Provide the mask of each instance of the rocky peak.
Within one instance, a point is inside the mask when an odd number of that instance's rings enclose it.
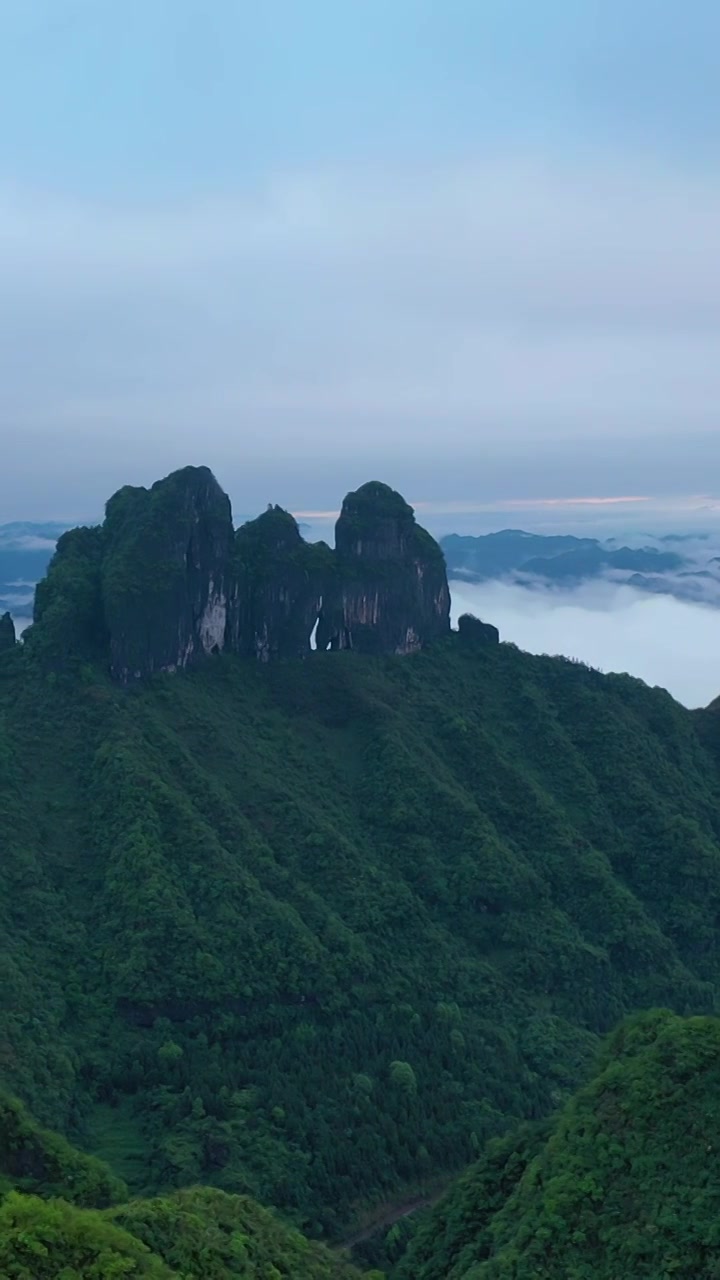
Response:
[[[260,555],[275,552],[291,552],[298,549],[304,542],[296,521],[292,514],[277,504],[268,504],[266,510],[254,520],[247,522],[238,529],[236,536],[247,547],[252,543]]]
[[[16,634],[13,620],[9,612],[5,612],[0,618],[0,653],[4,652],[13,648],[16,643]]]
[[[123,681],[155,671],[170,671],[187,666],[194,658],[224,649],[228,617],[229,581],[233,535],[230,501],[207,467],[187,467],[154,484],[151,489],[125,487],[107,503],[104,531],[105,549],[102,570],[102,589],[106,622],[110,636],[111,670]]]
[[[325,543],[309,544],[304,541],[293,516],[278,506],[270,506],[262,515],[240,527],[235,536],[235,570],[237,590],[232,640],[233,650],[263,661],[276,657],[302,656],[310,652],[310,638],[321,609],[325,584],[331,570],[332,554]]]
[[[449,631],[449,595],[443,555],[437,543],[417,523],[411,507],[389,487],[374,481],[347,495],[336,528],[336,548],[304,541],[292,514],[275,505],[234,532],[229,500],[207,467],[185,467],[150,487],[123,487],[109,501],[103,526],[69,531],[60,540],[46,579],[38,587],[30,647],[55,666],[108,654],[111,673],[122,682],[186,667],[224,650],[261,660],[309,655],[314,629],[318,648],[349,648],[368,653],[409,653]]]
[[[369,482],[345,498],[336,526],[336,551],[335,574],[324,601],[317,633],[318,648],[348,648],[370,653],[410,653],[420,648],[428,641],[449,631],[450,599],[443,553],[433,538],[416,523],[414,512],[401,495],[378,481]]]
[[[458,617],[458,630],[460,638],[464,645],[474,646],[479,645],[484,646],[489,644],[494,645],[499,643],[499,630],[491,624],[482,621],[472,614],[466,613]]]
[[[377,560],[399,560],[406,557],[418,529],[413,510],[397,492],[381,482],[370,481],[345,497],[335,531],[335,545],[339,556],[366,561]]]

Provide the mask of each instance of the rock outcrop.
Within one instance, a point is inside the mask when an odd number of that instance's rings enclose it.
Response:
[[[473,615],[467,613],[460,616],[458,620],[458,630],[461,641],[465,645],[475,646],[498,645],[500,637],[498,629],[491,624],[482,621]]]
[[[398,493],[374,481],[346,497],[336,528],[336,547],[305,542],[292,515],[275,505],[234,532],[229,499],[207,468],[187,467],[146,488],[124,487],[109,500],[103,526],[70,531],[61,538],[47,577],[38,587],[30,644],[70,660],[109,655],[110,673],[124,684],[157,672],[174,672],[224,650],[262,661],[309,655],[314,630],[318,649],[353,649],[363,653],[410,653],[449,631],[449,595],[443,553],[429,534],[417,525],[413,511]]]
[[[371,482],[346,496],[336,526],[335,573],[325,597],[317,632],[317,648],[352,649],[366,653],[410,653],[449,631],[450,598],[443,554],[434,539],[416,523],[413,510],[396,491],[378,482]]]
[[[231,573],[233,530],[230,502],[208,468],[187,467],[154,484],[151,489],[125,487],[107,503],[104,528],[105,546],[101,577],[105,618],[110,638],[111,671],[123,681],[160,671],[182,669],[199,656],[222,651],[225,646],[229,606],[232,590]]]
[[[310,652],[310,639],[321,609],[326,582],[332,570],[332,553],[325,543],[309,544],[304,541],[293,516],[278,506],[271,506],[264,514],[240,527],[235,536],[235,589],[230,644],[234,651],[265,661],[275,657],[302,656]]]
[[[0,618],[0,653],[4,652],[13,648],[16,643],[16,634],[13,620],[9,612],[5,612]]]

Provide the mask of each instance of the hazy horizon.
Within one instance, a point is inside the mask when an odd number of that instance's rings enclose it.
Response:
[[[469,493],[470,480],[461,495],[436,496],[432,486],[418,495],[411,487],[397,486],[415,511],[417,519],[438,537],[451,533],[482,534],[515,527],[538,533],[575,532],[580,536],[613,537],[668,534],[720,530],[720,498],[708,493],[651,495],[647,494],[577,494],[562,496],[553,492],[533,498],[511,495],[482,499]],[[388,468],[362,471],[359,467],[338,468],[337,477],[325,478],[322,490],[297,480],[273,485],[273,469],[262,470],[263,482],[256,473],[250,473],[246,486],[228,484],[223,472],[215,470],[217,480],[230,496],[236,524],[260,513],[271,502],[285,507],[301,522],[320,536],[335,523],[344,494],[373,478],[392,484]],[[168,467],[138,475],[138,467],[128,468],[135,478],[127,475],[102,491],[97,481],[70,503],[51,489],[46,500],[34,501],[23,492],[0,501],[0,525],[18,522],[75,525],[101,522],[106,500],[128,482],[149,486],[172,470]],[[310,501],[320,493],[326,501]]]
[[[708,0],[683,10],[659,0],[517,3],[409,0],[338,7],[329,0],[279,0],[267,11],[220,0],[209,9],[195,0],[158,0],[119,9],[82,0],[12,0],[4,7],[0,67],[0,105],[13,126],[0,136],[0,441],[6,444],[0,479],[0,518],[90,518],[122,483],[145,484],[190,461],[210,464],[242,513],[274,500],[291,509],[327,509],[366,478],[381,477],[416,502],[533,502],[539,499],[641,495],[657,501],[720,493],[719,364],[720,264],[715,246],[720,210],[716,117],[720,90],[711,54],[720,40],[720,10]]]

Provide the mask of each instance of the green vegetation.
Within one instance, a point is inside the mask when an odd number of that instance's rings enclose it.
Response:
[[[360,1280],[359,1273],[340,1256],[280,1223],[273,1215],[246,1197],[233,1196],[208,1188],[195,1188],[156,1200],[131,1202],[112,1213],[113,1220],[146,1245],[180,1275],[205,1280],[223,1280],[227,1277],[240,1276],[260,1280],[286,1277],[290,1280]]]
[[[127,1275],[155,1280],[347,1280],[361,1280],[360,1273],[340,1256],[302,1236],[247,1199],[203,1188],[181,1192],[156,1201],[135,1201],[110,1211],[81,1209],[62,1199],[45,1200],[11,1191],[0,1204],[0,1274],[4,1280],[116,1280]]]
[[[612,1037],[597,1074],[564,1108],[548,1133],[537,1126],[494,1144],[419,1229],[394,1277],[398,1280],[614,1280],[618,1278],[707,1280],[720,1275],[720,1232],[717,1191],[720,1160],[720,1023],[714,1018],[681,1019],[664,1011],[630,1020]]]
[[[74,1149],[63,1137],[40,1128],[16,1100],[0,1095],[0,1277],[4,1280],[107,1280],[126,1275],[171,1280],[284,1280],[360,1280],[360,1273],[340,1254],[312,1241],[251,1200],[208,1188],[191,1188],[155,1199],[126,1202],[127,1188],[101,1162]]]
[[[62,670],[88,656],[97,656],[106,642],[106,631],[102,620],[100,572],[103,548],[102,530],[98,527],[68,530],[59,539],[52,573],[38,583],[35,595],[34,620],[43,625],[32,628],[32,641],[36,652],[50,669]]]
[[[445,577],[445,562],[442,550],[434,538],[416,522],[414,510],[400,494],[382,482],[371,481],[345,496],[336,530],[336,545],[341,558],[343,575],[352,574],[354,559],[371,560],[373,572],[392,576],[398,589],[411,595],[414,583],[412,575],[404,577],[398,571],[399,561],[403,559],[409,564],[416,556]]]
[[[270,658],[303,656],[310,653],[310,635],[317,619],[324,593],[335,578],[334,554],[324,542],[311,544],[304,541],[294,517],[278,506],[270,506],[261,516],[242,525],[235,534],[233,570],[239,589],[239,623],[240,649],[246,656]]]
[[[175,1274],[147,1250],[139,1240],[104,1219],[98,1211],[79,1209],[63,1200],[45,1201],[35,1197],[11,1193],[0,1205],[0,1275],[7,1280],[115,1280],[128,1275],[149,1280],[173,1280]]]
[[[107,502],[105,523],[98,532],[104,545],[100,574],[102,589],[102,617],[109,633],[112,668],[121,679],[131,678],[135,673],[169,668],[178,663],[179,651],[189,642],[194,610],[202,609],[213,575],[223,577],[230,556],[232,533],[230,502],[207,467],[186,467],[155,483],[149,490],[125,486]],[[59,556],[51,567],[47,581],[53,580]]]
[[[40,1127],[16,1099],[0,1093],[0,1192],[13,1188],[46,1196],[61,1196],[81,1206],[104,1207],[125,1197],[127,1193],[126,1185],[102,1162],[75,1149],[60,1135]]]
[[[445,1280],[462,1280],[472,1264],[488,1257],[492,1247],[491,1230],[495,1217],[517,1185],[531,1161],[540,1153],[551,1131],[551,1121],[537,1121],[519,1126],[509,1134],[488,1143],[479,1161],[453,1183],[449,1192],[432,1211],[409,1221],[406,1239],[402,1243],[398,1264],[392,1271],[393,1280],[432,1280],[441,1276]],[[393,1236],[391,1231],[384,1243],[384,1251],[395,1261]]]
[[[49,670],[35,642],[0,657],[0,939],[0,1067],[5,1087],[79,1146],[115,1161],[137,1196],[203,1183],[277,1207],[308,1234],[341,1238],[362,1211],[462,1169],[511,1124],[551,1113],[588,1074],[599,1038],[630,1011],[663,1004],[683,1013],[713,1012],[719,999],[720,793],[714,762],[691,717],[665,694],[626,677],[604,677],[577,664],[525,655],[507,645],[469,645],[452,636],[410,659],[330,653],[265,666],[220,656],[197,670],[121,690],[89,661],[71,670]]]
[[[364,484],[358,489],[347,494],[342,505],[340,528],[341,550],[350,552],[356,542],[369,536],[371,540],[377,538],[378,528],[387,522],[411,535],[415,532],[415,514],[413,509],[399,493],[380,481],[371,481]],[[438,553],[440,547],[433,541]]]
[[[304,544],[293,518],[276,506],[233,534],[228,500],[206,468],[187,468],[148,490],[124,488],[109,502],[104,526],[64,533],[25,644],[16,646],[4,621],[0,668],[0,1276],[15,1279],[144,1276],[194,1280],[348,1280],[357,1274],[342,1255],[308,1239],[356,1240],[358,1255],[406,1280],[720,1276],[712,1194],[718,1130],[720,971],[720,717],[716,706],[694,716],[643,683],[500,645],[495,628],[468,618],[449,635],[444,558],[399,494],[375,482],[346,497],[334,551]],[[436,635],[437,643],[408,658],[383,656]],[[138,681],[136,675],[181,666],[192,657],[197,669]],[[447,1197],[430,1210],[441,1185],[470,1165]],[[368,1223],[393,1224],[382,1243],[368,1239]],[[307,648],[315,620],[320,653]],[[630,1016],[662,1005],[675,1012]]]

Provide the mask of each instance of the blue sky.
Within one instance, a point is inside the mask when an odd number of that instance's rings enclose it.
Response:
[[[262,5],[224,0],[4,0],[0,12],[0,430],[7,461],[0,476],[0,519],[94,514],[109,491],[126,481],[146,482],[186,461],[210,462],[242,510],[258,509],[271,497],[297,507],[333,505],[345,488],[376,474],[423,500],[494,500],[602,493],[705,494],[720,471],[718,439],[720,270],[717,260],[720,6],[710,2],[555,0],[270,0]]]
[[[485,147],[641,148],[684,164],[717,159],[717,49],[720,38],[720,11],[713,0],[632,0],[391,0],[271,0],[265,5],[220,0],[4,0],[0,52],[0,101],[4,119],[12,124],[0,137],[0,162],[9,180],[78,193],[140,198],[243,188],[271,169],[344,159],[427,162],[471,155]]]

